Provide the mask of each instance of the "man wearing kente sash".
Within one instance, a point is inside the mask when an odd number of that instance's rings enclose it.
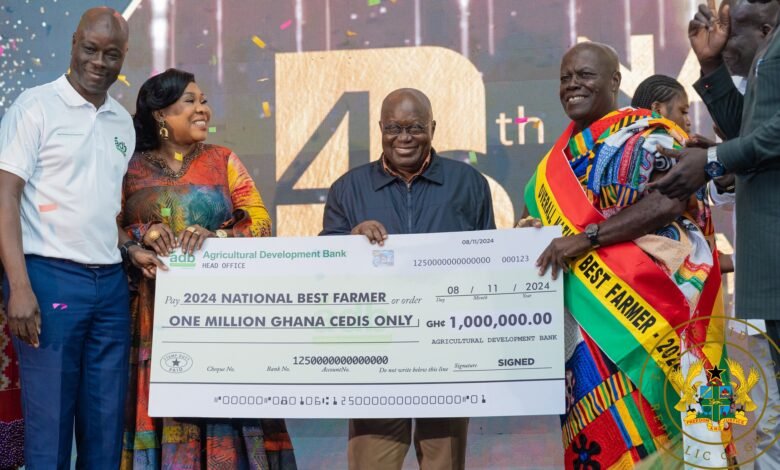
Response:
[[[611,47],[595,43],[581,43],[569,50],[561,61],[560,102],[572,122],[540,164],[525,191],[526,211],[518,226],[562,225],[564,236],[553,241],[536,261],[543,276],[550,267],[554,279],[561,269],[565,274],[567,404],[561,427],[567,468],[630,468],[681,433],[681,413],[673,408],[680,400],[680,390],[666,379],[679,371],[681,351],[694,350],[705,370],[721,364],[722,344],[700,345],[718,325],[707,323],[720,289],[711,249],[706,238],[712,232],[707,209],[696,197],[684,202],[645,189],[648,183],[669,169],[674,162],[656,152],[656,146],[679,147],[687,136],[677,125],[647,110],[616,107],[620,79],[618,56]],[[704,321],[686,329],[686,322],[699,315]]]

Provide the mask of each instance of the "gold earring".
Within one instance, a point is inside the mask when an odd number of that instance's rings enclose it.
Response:
[[[161,119],[161,120],[158,121],[159,129],[159,134],[162,139],[167,140],[168,140],[169,136],[169,132],[165,126],[165,121]]]

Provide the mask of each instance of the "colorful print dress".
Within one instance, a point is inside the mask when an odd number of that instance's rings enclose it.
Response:
[[[131,306],[132,324],[131,374],[127,404],[122,469],[199,469],[203,468],[288,470],[296,468],[292,445],[283,420],[267,419],[205,419],[149,418],[148,406],[154,297],[155,284],[136,272],[131,274],[133,293]],[[151,224],[166,222],[177,235],[189,225],[197,224],[209,230],[232,229],[235,237],[271,236],[271,220],[251,177],[236,155],[228,149],[220,146],[199,144],[193,153],[184,157],[181,169],[175,172],[151,153],[137,153],[131,158],[123,189],[123,210],[120,220],[128,235],[140,242]]]

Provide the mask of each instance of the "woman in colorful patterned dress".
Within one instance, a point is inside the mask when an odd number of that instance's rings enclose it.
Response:
[[[204,95],[189,72],[170,69],[145,81],[139,93],[134,121],[137,136],[136,151],[131,160],[124,183],[122,225],[131,237],[163,257],[178,249],[190,253],[200,249],[206,238],[271,236],[271,220],[253,180],[237,156],[228,148],[203,143],[207,136],[211,111]],[[127,405],[125,446],[122,469],[190,469],[207,468],[264,469],[295,469],[296,465],[291,443],[283,420],[150,418],[148,414],[149,382],[155,283],[137,274],[131,277],[136,291],[132,301],[133,329],[133,346],[131,352],[131,379]]]

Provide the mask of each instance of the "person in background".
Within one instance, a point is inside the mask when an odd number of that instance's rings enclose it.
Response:
[[[712,142],[699,134],[691,135],[691,122],[688,114],[689,106],[689,100],[684,88],[678,81],[671,77],[663,75],[654,75],[644,80],[637,88],[631,102],[631,107],[648,109],[674,122],[690,135],[685,145],[702,145],[703,142]],[[720,269],[722,273],[733,272],[733,263],[731,257],[718,252]]]
[[[780,6],[777,2],[761,3],[752,3],[745,0],[727,0],[721,3],[720,13],[726,6],[730,6],[729,21],[730,25],[729,36],[723,51],[723,60],[738,91],[744,96],[746,90],[749,72],[759,47],[769,38],[777,22]],[[712,179],[709,183],[709,192],[713,204],[733,213],[733,225],[736,226],[736,214],[734,208],[736,200],[735,193],[735,175],[731,173]],[[714,146],[715,142],[694,134],[689,145],[704,148]],[[723,272],[734,272],[732,257],[721,257],[721,268]],[[715,133],[723,140],[727,140],[716,124]]]
[[[773,236],[767,235],[780,219],[776,217],[777,201],[772,202],[780,172],[776,148],[770,141],[780,135],[771,131],[780,99],[774,94],[780,75],[777,69],[761,67],[763,61],[777,61],[780,56],[780,46],[776,34],[780,2],[766,1],[732,0],[722,4],[717,15],[703,4],[688,27],[691,43],[701,66],[702,78],[693,85],[708,107],[724,144],[716,146],[714,142],[704,140],[694,143],[698,153],[707,152],[707,168],[721,166],[724,172],[711,173],[710,194],[714,204],[734,209],[735,246],[736,304],[734,312],[738,318],[746,318],[752,326],[747,327],[749,351],[768,380],[750,391],[754,402],[760,404],[757,413],[755,469],[780,468],[780,449],[775,442],[780,429],[780,384],[776,379],[780,358],[777,349],[779,328],[776,280],[778,275],[780,255],[770,247],[776,246]],[[750,277],[760,279],[756,284],[744,281]],[[774,341],[774,345],[767,341],[765,334]],[[751,240],[743,245],[743,236]],[[750,212],[743,218],[742,210]]]
[[[727,67],[738,90],[744,95],[750,70],[759,48],[770,36],[777,22],[780,5],[775,2],[762,3],[745,0],[727,0],[721,4],[720,9],[730,6],[729,22],[730,20],[729,36],[722,53],[723,62]]]
[[[136,152],[131,158],[124,184],[121,223],[128,236],[165,258],[176,250],[192,254],[209,238],[271,236],[271,220],[253,180],[238,157],[229,148],[203,143],[207,137],[211,111],[205,95],[190,72],[170,69],[147,80],[140,89],[133,121],[136,132]],[[177,469],[208,468],[294,470],[296,462],[284,420],[152,418],[148,416],[150,366],[154,310],[155,282],[134,272],[130,276],[136,292],[131,303],[132,326],[131,381],[126,410],[126,429],[121,469]]]
[[[749,72],[759,47],[769,38],[777,22],[780,11],[780,6],[776,2],[760,3],[752,3],[746,0],[725,0],[720,7],[720,14],[726,6],[730,6],[729,15],[729,37],[724,47],[722,57],[737,90],[744,96],[746,90]],[[726,174],[710,181],[710,192],[714,205],[733,208],[735,201],[735,174]],[[691,136],[692,144],[701,148],[709,148],[716,143],[699,135]],[[727,140],[716,124],[715,133],[723,140]]]
[[[691,130],[691,122],[689,116],[689,100],[684,88],[678,81],[671,77],[663,75],[653,75],[642,81],[637,88],[631,102],[631,107],[648,109],[672,121],[688,134]]]
[[[680,151],[667,149],[666,155],[679,161],[664,177],[652,183],[651,187],[670,197],[684,199],[697,191],[711,178],[717,178],[731,172],[736,175],[737,232],[736,239],[736,313],[739,318],[766,319],[767,333],[776,341],[780,327],[780,292],[776,281],[780,276],[780,250],[774,228],[780,228],[780,192],[776,189],[780,177],[780,115],[776,112],[780,105],[780,67],[780,39],[776,27],[770,38],[759,48],[748,76],[747,90],[744,96],[735,87],[723,55],[730,33],[729,7],[724,7],[720,17],[702,4],[689,26],[689,39],[701,67],[702,77],[694,86],[702,97],[715,122],[728,140],[707,149],[688,147]],[[766,4],[773,0],[747,0],[751,3]]]

